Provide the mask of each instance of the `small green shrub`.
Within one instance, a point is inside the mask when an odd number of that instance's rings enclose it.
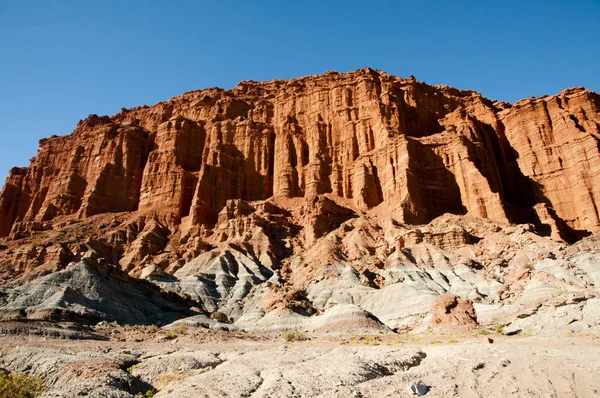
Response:
[[[21,398],[34,398],[39,396],[42,392],[44,383],[42,378],[37,376],[33,376],[28,373],[14,373],[12,374],[0,373],[0,397]]]
[[[308,338],[304,333],[291,331],[287,331],[282,334],[282,336],[284,340],[289,342],[296,341],[303,341],[308,340]]]
[[[172,340],[177,338],[177,335],[173,333],[169,333],[165,334],[164,338],[167,340]]]
[[[504,334],[504,326],[500,325],[497,325],[495,329],[495,332],[499,334]]]
[[[363,344],[367,345],[371,345],[376,346],[380,345],[380,342],[381,340],[382,339],[371,336],[364,339]]]
[[[141,366],[141,363],[139,363],[131,366],[126,369],[127,373],[132,374],[133,374],[134,371]]]
[[[153,389],[152,389],[145,392],[145,397],[148,398],[153,398],[158,391]]]

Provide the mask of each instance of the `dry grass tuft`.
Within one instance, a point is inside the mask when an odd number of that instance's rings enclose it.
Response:
[[[291,331],[287,331],[282,334],[282,336],[284,340],[289,342],[298,341],[304,341],[308,340],[308,338],[304,333]]]
[[[37,397],[42,393],[44,382],[42,378],[37,376],[33,376],[28,373],[16,373],[10,374],[4,373],[0,373],[0,397],[23,398],[33,398]]]

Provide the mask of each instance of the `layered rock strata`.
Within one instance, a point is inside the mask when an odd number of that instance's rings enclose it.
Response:
[[[513,105],[488,100],[476,93],[404,79],[369,69],[343,74],[333,72],[286,81],[242,82],[231,91],[215,88],[190,92],[155,105],[126,109],[111,117],[92,115],[81,121],[71,135],[41,140],[38,154],[27,168],[12,169],[0,196],[0,281],[20,283],[68,271],[88,253],[130,274],[200,303],[208,312],[217,313],[246,329],[269,330],[285,327],[326,330],[314,323],[348,314],[370,327],[399,330],[432,323],[425,317],[437,296],[447,293],[472,300],[480,323],[511,322],[511,317],[529,318],[537,306],[565,304],[576,313],[578,300],[595,309],[599,295],[596,272],[588,263],[597,257],[600,226],[597,204],[600,186],[600,95],[582,88],[568,89],[555,96],[523,100]],[[568,327],[583,331],[596,326],[595,316],[582,316]]]
[[[412,78],[404,79],[369,69],[343,74],[336,73],[268,83],[242,82],[232,90],[210,89],[190,92],[156,105],[123,110],[112,117],[91,116],[79,123],[72,135],[41,140],[38,154],[27,168],[13,169],[0,196],[0,235],[6,236],[22,222],[47,221],[66,215],[85,217],[100,213],[154,210],[169,213],[172,226],[187,217],[192,225],[214,226],[228,199],[263,200],[272,197],[311,197],[326,193],[349,201],[357,208],[364,211],[384,203],[402,223],[425,223],[444,213],[467,214],[504,222],[536,222],[557,229],[557,236],[569,239],[600,229],[597,206],[599,162],[599,95],[583,89],[569,89],[556,96],[521,101],[514,105],[489,101],[477,93],[421,83]]]

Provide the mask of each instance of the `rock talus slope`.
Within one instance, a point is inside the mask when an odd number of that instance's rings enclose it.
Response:
[[[362,70],[259,83],[245,80],[229,91],[215,88],[189,92],[156,105],[125,109],[112,117],[91,115],[79,123],[71,135],[41,140],[38,154],[27,168],[13,168],[0,194],[0,279],[19,283],[71,267],[90,251],[114,266],[202,304],[207,311],[222,311],[242,328],[276,329],[288,326],[318,330],[325,319],[336,319],[342,329],[356,322],[376,328],[403,329],[426,323],[435,297],[448,292],[473,301],[478,322],[511,322],[545,314],[542,308],[562,304],[579,317],[568,325],[584,328],[596,326],[595,314],[598,281],[595,263],[600,222],[597,205],[600,193],[600,95],[582,88],[568,89],[555,96],[523,100],[513,105],[489,100],[477,93],[405,79],[367,68]]]

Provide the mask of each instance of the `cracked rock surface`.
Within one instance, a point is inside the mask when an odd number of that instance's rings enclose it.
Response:
[[[183,332],[173,341],[160,338],[161,331],[143,334],[138,329],[115,327],[125,340],[112,338],[105,341],[82,340],[75,344],[66,340],[11,336],[0,337],[0,367],[10,372],[28,371],[34,375],[43,377],[45,382],[44,397],[70,397],[84,395],[92,397],[136,397],[153,390],[157,397],[341,397],[410,397],[412,393],[408,387],[417,379],[429,388],[426,396],[436,397],[467,396],[505,397],[510,395],[539,397],[556,396],[592,397],[600,393],[600,382],[596,376],[600,368],[600,340],[594,335],[575,335],[561,338],[494,335],[494,344],[488,343],[488,336],[454,329],[437,334],[350,336],[331,338],[313,336],[310,340],[285,342],[281,339],[249,334],[230,335],[222,332],[204,331],[199,334],[193,329]]]

